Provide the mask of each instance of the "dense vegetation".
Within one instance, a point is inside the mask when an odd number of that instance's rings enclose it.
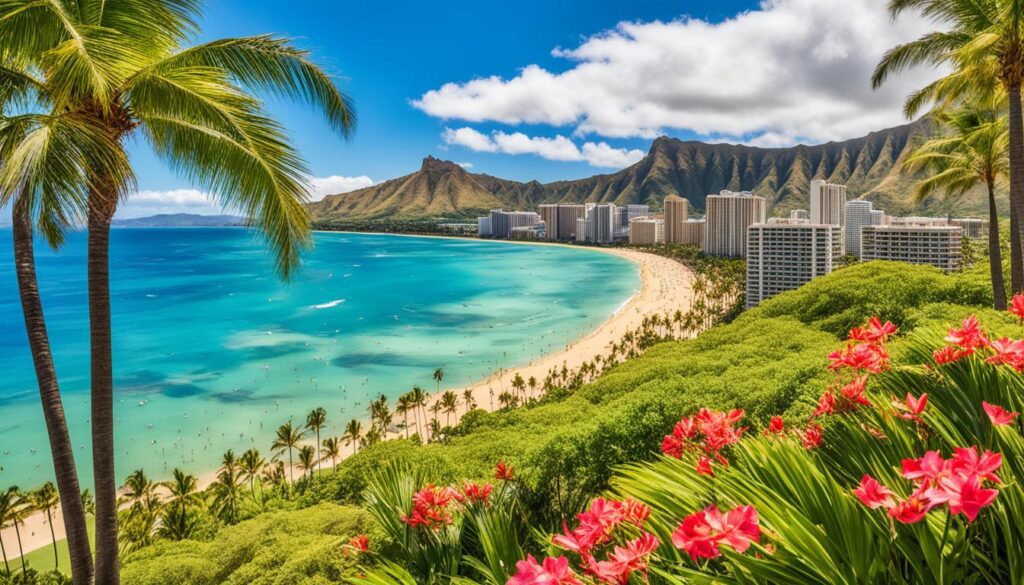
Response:
[[[975,272],[947,276],[931,268],[877,262],[850,266],[790,293],[786,293],[693,340],[658,344],[572,392],[553,393],[524,407],[493,412],[473,411],[439,441],[424,445],[419,436],[372,445],[311,480],[300,482],[292,499],[275,498],[268,505],[280,521],[308,511],[289,511],[313,505],[324,514],[337,514],[337,527],[349,525],[352,529],[329,531],[331,542],[340,542],[367,530],[356,528],[358,512],[345,506],[362,505],[368,483],[383,468],[394,462],[409,466],[421,480],[443,485],[463,478],[480,481],[491,478],[495,462],[503,460],[515,468],[518,504],[533,524],[551,532],[607,488],[617,466],[654,459],[662,437],[682,415],[703,407],[716,409],[745,408],[747,423],[762,429],[776,412],[793,421],[807,419],[831,377],[824,371],[826,353],[838,345],[849,326],[877,313],[900,324],[904,333],[977,310],[987,319],[1009,321],[979,309],[992,301],[986,278]],[[256,535],[267,514],[201,538],[204,542],[162,543],[127,557],[126,584],[161,584],[160,575],[183,570],[195,584],[219,583],[224,577],[199,566],[209,561],[192,552],[250,530]],[[289,553],[307,558],[308,541],[302,539],[302,522],[297,522],[294,540],[249,539],[252,555]],[[319,568],[311,563],[299,577],[284,568],[266,568],[265,582],[311,582],[332,578],[339,566],[328,563]],[[323,523],[309,533],[324,535]],[[901,351],[901,340],[893,344],[894,355]],[[370,530],[371,540],[385,537]]]

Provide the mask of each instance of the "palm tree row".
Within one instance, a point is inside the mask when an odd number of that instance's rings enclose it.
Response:
[[[309,216],[302,204],[307,199],[306,168],[281,127],[266,114],[261,96],[270,94],[307,103],[322,111],[330,127],[347,137],[356,125],[351,104],[328,76],[287,40],[263,35],[198,43],[202,3],[198,0],[55,0],[51,2],[13,0],[0,4],[0,184],[0,208],[14,201],[16,270],[68,537],[74,584],[86,585],[94,582],[94,570],[78,488],[77,475],[41,306],[32,256],[33,230],[38,230],[51,246],[59,246],[68,227],[85,222],[88,230],[88,289],[91,345],[91,384],[93,464],[96,487],[96,585],[119,584],[117,495],[114,471],[113,398],[108,257],[110,225],[120,203],[135,190],[133,170],[123,144],[137,138],[149,143],[157,156],[223,203],[239,210],[266,234],[282,277],[292,275],[309,240]]]
[[[21,538],[21,526],[30,515],[40,512],[45,513],[51,537],[55,569],[59,569],[59,560],[54,522],[54,515],[61,504],[55,485],[51,482],[47,482],[37,489],[29,492],[23,492],[17,487],[10,487],[0,493],[0,530],[14,526],[22,572],[27,569]],[[4,574],[12,574],[6,545],[0,537],[0,555],[3,559],[4,567]],[[86,491],[78,499],[83,508],[92,496]]]

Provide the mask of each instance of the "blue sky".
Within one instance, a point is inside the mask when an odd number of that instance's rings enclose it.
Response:
[[[928,30],[918,18],[890,24],[882,0],[773,0],[763,3],[733,0],[523,1],[509,2],[396,0],[391,2],[232,0],[210,0],[201,40],[270,32],[292,38],[333,73],[358,106],[359,129],[348,143],[327,131],[317,116],[302,106],[274,103],[272,109],[291,133],[318,182],[318,195],[389,179],[414,171],[426,154],[466,164],[472,170],[512,179],[550,181],[613,172],[639,159],[656,135],[778,146],[852,137],[903,122],[898,109],[903,96],[929,74],[902,79],[880,92],[871,92],[866,76],[884,49]],[[133,148],[142,196],[123,210],[122,217],[177,210],[213,213],[190,184],[166,170],[139,144]]]

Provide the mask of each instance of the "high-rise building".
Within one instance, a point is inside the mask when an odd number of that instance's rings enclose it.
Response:
[[[735,192],[724,190],[719,194],[706,196],[706,218],[703,251],[712,256],[744,257],[747,250],[747,228],[753,224],[764,223],[766,214],[765,199],[748,192]]]
[[[488,238],[492,236],[491,223],[491,219],[489,215],[488,216],[478,217],[478,235],[481,237],[486,237]]]
[[[629,204],[617,207],[618,212],[615,228],[615,238],[627,238],[629,233],[629,222],[635,218],[650,216],[650,209],[648,205],[636,204]]]
[[[746,302],[747,308],[755,306],[764,300],[782,292],[797,288],[818,276],[829,274],[836,267],[841,254],[842,227],[833,225],[811,224],[800,218],[772,223],[761,223],[752,225],[748,228]]]
[[[946,226],[950,225],[949,220],[945,217],[904,216],[906,217],[890,217],[887,222],[889,225],[910,226]]]
[[[949,224],[962,227],[964,237],[975,239],[987,237],[988,233],[988,221],[983,219],[973,218],[961,218],[957,219],[952,219]]]
[[[810,215],[809,219],[811,224],[819,224],[843,226],[845,224],[844,217],[845,205],[847,197],[845,185],[830,184],[823,180],[818,179],[810,181]]]
[[[593,241],[600,244],[607,244],[613,242],[617,234],[616,226],[620,217],[617,206],[613,204],[600,204],[595,207],[593,212],[595,216],[594,238]]]
[[[664,242],[664,221],[651,217],[638,217],[629,220],[629,231],[628,236],[630,244],[643,245],[652,245]]]
[[[681,238],[677,243],[688,245],[692,245],[700,247],[704,245],[706,222],[704,219],[688,219],[682,223]]]
[[[490,211],[490,227],[491,237],[505,239],[509,238],[513,229],[519,227],[526,227],[535,226],[541,223],[541,216],[534,212],[517,211],[507,212],[499,209]]]
[[[539,206],[540,215],[544,219],[546,227],[546,239],[553,240],[575,240],[577,219],[585,214],[586,207],[581,204],[543,204]]]
[[[809,220],[809,212],[804,209],[794,209],[790,211],[790,219],[803,220]]]
[[[688,200],[675,195],[669,195],[664,200],[665,242],[670,244],[677,243],[683,243],[683,223],[687,222],[688,210]]]
[[[885,214],[879,210],[874,210],[871,201],[857,199],[848,201],[845,205],[845,217],[844,232],[845,252],[858,258],[862,257],[861,246],[861,231],[864,226],[875,225],[881,225]]]
[[[958,270],[961,262],[961,250],[962,228],[958,226],[890,224],[886,225],[864,226],[861,231],[862,260],[887,260],[902,261],[917,264],[930,264],[946,271]]]

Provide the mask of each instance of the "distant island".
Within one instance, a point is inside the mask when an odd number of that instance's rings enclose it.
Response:
[[[243,226],[247,224],[246,218],[230,215],[203,215],[183,213],[176,214],[161,214],[139,218],[114,220],[112,224],[115,227],[210,227]]]

